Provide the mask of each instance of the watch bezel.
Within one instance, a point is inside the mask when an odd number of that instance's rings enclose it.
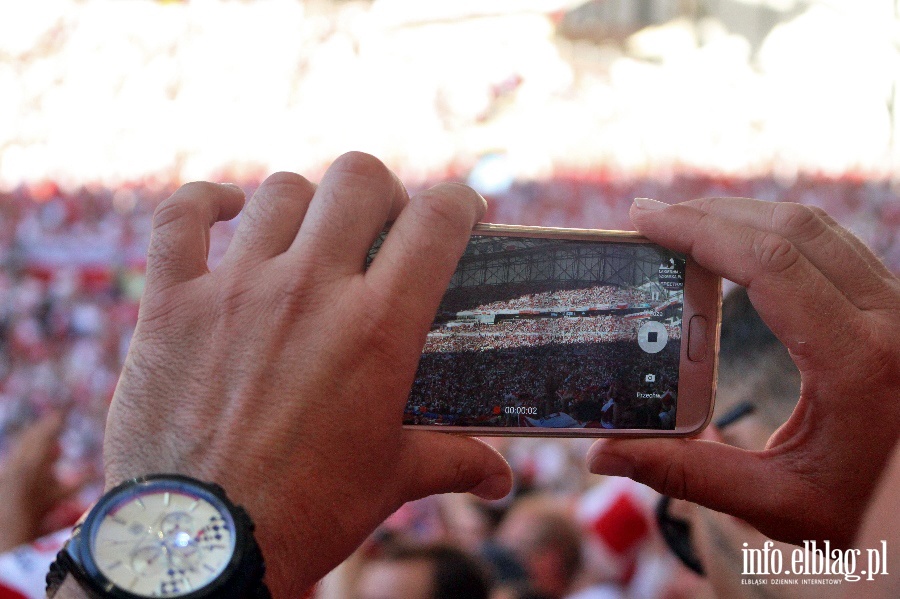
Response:
[[[248,518],[244,516],[243,510],[229,500],[220,486],[209,483],[205,483],[184,475],[166,474],[153,474],[130,479],[121,483],[102,496],[76,531],[67,547],[68,552],[75,563],[79,565],[83,579],[95,592],[118,599],[148,599],[145,595],[135,594],[114,584],[103,574],[94,558],[91,544],[95,531],[111,507],[121,503],[125,494],[132,495],[169,490],[184,491],[210,502],[217,510],[220,505],[226,509],[234,525],[234,550],[228,563],[218,576],[203,587],[182,595],[170,595],[178,599],[199,599],[211,596],[222,589],[233,578],[244,559],[246,550],[252,537],[252,529]]]

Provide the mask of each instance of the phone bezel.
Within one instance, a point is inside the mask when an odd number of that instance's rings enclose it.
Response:
[[[425,425],[403,425],[410,430],[435,431],[475,436],[583,437],[682,437],[696,435],[706,427],[712,418],[715,399],[722,297],[722,279],[701,267],[688,255],[686,261],[681,352],[679,367],[679,381],[675,428],[671,430],[647,429],[608,429],[513,427],[492,427]],[[634,231],[560,228],[480,223],[473,228],[472,234],[505,237],[527,237],[622,243],[653,244],[651,240]],[[689,335],[689,324],[694,316],[706,317],[707,323],[704,339],[698,340],[706,345],[705,358],[699,362],[688,359]]]

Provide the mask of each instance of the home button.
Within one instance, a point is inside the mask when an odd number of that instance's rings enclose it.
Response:
[[[688,330],[688,340],[687,355],[689,360],[696,362],[701,362],[705,359],[707,351],[707,341],[708,321],[705,316],[695,315],[690,320]]]

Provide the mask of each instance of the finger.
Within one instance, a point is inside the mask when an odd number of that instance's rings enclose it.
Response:
[[[861,257],[877,276],[888,279],[895,279],[893,274],[882,261],[861,239],[835,221],[828,213],[823,210],[816,208],[818,214],[827,224],[839,232],[844,239],[854,248]]]
[[[486,207],[485,200],[468,186],[452,183],[441,184],[414,196],[395,222],[367,272],[367,281],[385,297],[392,298],[392,310],[405,316],[400,326],[405,326],[410,333],[421,334],[429,328],[441,299],[446,292],[453,273],[464,251],[473,227],[484,214]]]
[[[742,518],[762,532],[780,539],[803,538],[803,524],[787,517],[798,500],[820,505],[814,488],[799,488],[796,476],[780,476],[763,454],[748,451],[713,441],[689,440],[630,439],[597,442],[589,449],[587,460],[591,473],[627,477],[676,499],[683,499]]]
[[[96,481],[97,477],[92,472],[80,472],[74,479],[66,481],[60,481],[55,485],[54,494],[54,503],[58,503],[73,497],[77,495],[80,491],[90,484]]]
[[[244,201],[244,192],[235,185],[204,182],[192,182],[184,185],[156,208],[153,219],[153,225],[148,253],[147,272],[147,286],[166,287],[198,277],[208,272],[207,260],[208,256],[210,228],[217,221],[231,220],[239,213]]]
[[[226,262],[235,261],[252,264],[257,263],[285,252],[295,239],[316,189],[315,185],[300,175],[288,172],[279,172],[268,177],[259,187],[243,209],[240,222],[225,257]]]
[[[53,464],[59,456],[59,449],[57,440],[64,424],[64,415],[59,412],[51,412],[43,417],[21,434],[20,443],[22,460],[28,463],[35,470],[46,468]]]
[[[820,208],[787,202],[771,202],[742,198],[705,198],[689,201],[684,204],[756,229],[775,233],[787,239],[855,305],[864,310],[882,306],[890,290],[883,277],[889,276],[886,269],[872,252],[854,236],[840,226]]]
[[[508,464],[498,452],[478,439],[434,432],[414,431],[404,431],[405,439],[404,456],[400,465],[400,475],[406,483],[404,501],[421,498],[429,495],[452,492],[469,492],[486,499],[500,499],[510,492],[512,485],[512,473]]]
[[[659,202],[637,200],[631,210],[632,221],[639,231],[653,241],[671,249],[689,254],[704,268],[748,288],[748,293],[759,314],[800,365],[833,368],[836,360],[843,360],[851,350],[836,343],[835,339],[859,339],[858,312],[842,293],[787,239],[776,233],[760,229],[686,205],[664,206],[658,209],[647,209],[640,206],[654,206]],[[829,326],[822,326],[823,318],[827,320]]]
[[[408,201],[407,191],[397,177],[377,158],[364,153],[352,152],[339,157],[329,168],[314,195],[303,223],[288,253],[335,270],[340,274],[362,273],[368,251],[388,221],[396,217]]]

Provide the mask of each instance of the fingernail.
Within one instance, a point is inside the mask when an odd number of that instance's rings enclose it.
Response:
[[[243,189],[238,185],[234,183],[226,182],[228,183],[222,183],[219,185],[230,187],[242,192],[243,194]]]
[[[641,210],[656,211],[661,210],[668,207],[668,204],[647,198],[635,198],[634,203],[635,207]]]
[[[601,452],[595,456],[590,465],[590,471],[595,474],[607,475],[612,476],[632,477],[635,471],[634,464],[629,460],[619,455],[604,453]]]
[[[505,497],[511,490],[510,478],[505,474],[496,474],[488,477],[471,490],[470,493],[487,500],[496,500]]]

